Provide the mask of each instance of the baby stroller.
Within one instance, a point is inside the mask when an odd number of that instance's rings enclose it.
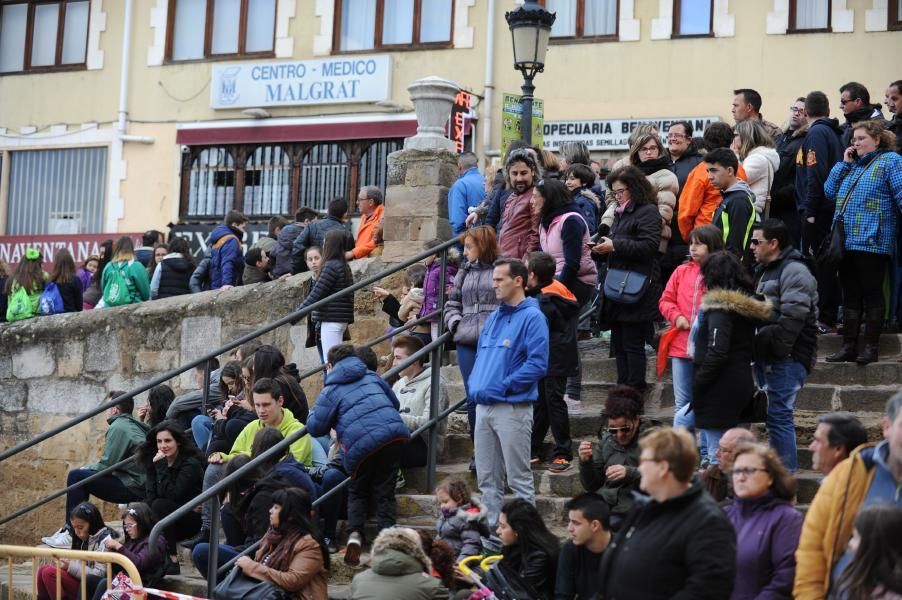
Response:
[[[540,594],[527,582],[511,569],[501,562],[503,558],[499,541],[495,538],[482,538],[485,555],[480,555],[468,557],[459,562],[458,568],[477,588],[468,598],[468,600],[533,600],[541,598]]]

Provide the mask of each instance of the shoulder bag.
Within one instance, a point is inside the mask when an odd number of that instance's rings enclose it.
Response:
[[[607,271],[604,278],[603,293],[604,297],[614,303],[628,305],[637,303],[643,296],[649,286],[650,278],[646,275],[636,271],[611,268],[609,254]]]
[[[873,157],[857,176],[842,202],[839,214],[834,222],[829,235],[824,239],[817,253],[817,264],[829,269],[838,269],[844,257],[845,249],[844,213],[854,190],[861,178],[867,171],[873,162],[883,154],[881,153]]]
[[[281,588],[272,583],[258,580],[247,575],[239,568],[235,567],[230,572],[216,587],[213,594],[214,600],[287,600],[291,597]]]

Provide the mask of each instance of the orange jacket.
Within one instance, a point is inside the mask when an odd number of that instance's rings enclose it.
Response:
[[[567,300],[570,300],[576,302],[577,300],[570,290],[564,284],[557,280],[553,280],[550,284],[542,288],[541,292],[545,294],[556,294]]]
[[[361,223],[358,231],[357,238],[353,253],[355,259],[359,259],[367,257],[374,251],[377,245],[374,235],[374,231],[377,225],[382,218],[384,213],[384,205],[378,205],[370,218],[363,214],[361,219]]]
[[[678,226],[684,240],[688,241],[689,234],[694,228],[711,223],[714,213],[722,199],[721,192],[712,186],[707,177],[707,164],[703,160],[688,175],[678,202]],[[747,176],[741,164],[737,173],[737,177],[747,182]]]

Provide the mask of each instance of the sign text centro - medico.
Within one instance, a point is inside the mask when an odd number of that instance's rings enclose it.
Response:
[[[551,150],[558,150],[562,142],[585,142],[590,150],[623,150],[629,148],[628,138],[631,132],[642,123],[655,123],[663,141],[666,137],[669,126],[678,121],[688,121],[693,126],[693,136],[700,137],[705,127],[712,122],[720,121],[719,116],[697,116],[695,117],[661,117],[564,121],[545,121],[544,125],[543,148]]]
[[[275,106],[286,106],[370,102],[376,102],[389,99],[391,87],[391,55],[380,55],[298,61],[231,63],[212,65],[211,108],[218,109]]]

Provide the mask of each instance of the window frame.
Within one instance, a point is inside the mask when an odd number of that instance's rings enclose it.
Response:
[[[91,23],[91,7],[93,0],[87,0],[88,8],[88,20],[86,25],[84,61],[79,63],[71,63],[61,64],[65,34],[65,17],[67,4],[81,2],[85,0],[0,0],[0,9],[10,6],[27,5],[26,22],[26,32],[23,51],[24,55],[22,70],[0,72],[0,76],[19,75],[23,74],[74,71],[87,69],[87,58],[89,43]],[[59,5],[56,46],[53,65],[31,66],[34,37],[34,25],[35,13],[37,5]]]
[[[234,53],[212,54],[213,30],[215,15],[215,0],[206,0],[206,21],[204,25],[204,32],[203,57],[196,58],[178,59],[173,58],[173,54],[175,38],[175,17],[177,0],[168,0],[168,6],[164,60],[166,64],[182,64],[196,62],[220,61],[244,59],[275,58],[276,32],[278,21],[278,0],[272,0],[274,5],[273,32],[273,49],[269,51],[249,52],[245,51],[247,39],[247,25],[250,0],[240,0],[240,12],[238,34],[238,51]]]
[[[798,0],[789,0],[787,34],[827,33],[832,33],[832,8],[833,0],[827,0],[827,24],[826,28],[808,29],[800,29],[796,27],[797,9],[797,4]]]
[[[384,50],[397,51],[409,51],[435,49],[446,49],[454,47],[454,22],[456,7],[456,0],[450,0],[451,9],[449,17],[449,37],[447,41],[419,43],[420,28],[422,13],[422,0],[414,0],[412,42],[408,44],[382,44],[383,22],[384,18],[385,0],[376,0],[375,27],[373,47],[359,50],[341,50],[341,35],[343,0],[334,0],[332,54],[358,54]]]
[[[292,216],[302,204],[300,197],[304,163],[309,152],[316,146],[324,144],[334,144],[339,146],[347,158],[348,171],[346,197],[351,207],[355,207],[355,200],[360,186],[361,164],[363,158],[370,148],[382,142],[394,142],[400,146],[404,139],[390,137],[347,140],[314,140],[291,142],[259,142],[232,144],[192,144],[182,156],[179,187],[179,221],[214,222],[222,219],[222,215],[189,214],[190,187],[192,168],[196,160],[203,151],[219,147],[231,157],[234,168],[234,192],[232,206],[225,206],[225,212],[232,209],[243,211],[247,178],[247,159],[260,146],[280,146],[289,158],[289,196],[286,216]],[[271,214],[246,214],[254,220],[270,218]],[[322,212],[326,210],[331,197],[323,200]],[[312,205],[306,200],[305,205]]]
[[[887,7],[887,31],[897,31],[902,30],[902,14],[900,14],[899,0],[889,0]]]
[[[714,37],[714,0],[709,0],[710,4],[709,21],[709,29],[708,33],[698,34],[682,34],[680,31],[682,0],[673,0],[673,6],[672,39],[690,39]]]
[[[620,41],[619,37],[620,33],[619,27],[621,14],[621,0],[616,0],[615,30],[613,34],[608,35],[588,36],[583,36],[585,16],[585,4],[587,0],[576,0],[576,27],[574,36],[549,36],[549,45],[564,44],[594,43],[601,42],[615,42]],[[538,0],[539,4],[544,7],[546,4],[545,0]]]

